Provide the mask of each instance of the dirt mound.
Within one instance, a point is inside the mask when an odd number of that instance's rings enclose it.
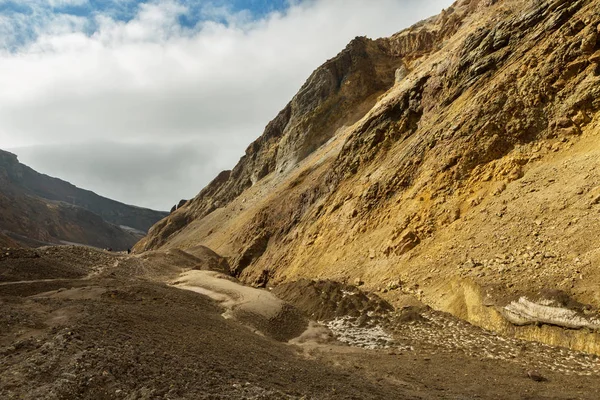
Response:
[[[226,260],[202,245],[187,251],[183,251],[178,249],[172,249],[165,251],[156,251],[146,252],[134,257],[141,262],[134,262],[130,257],[129,262],[123,263],[119,272],[122,276],[129,275],[141,276],[155,280],[164,281],[175,279],[180,274],[185,271],[194,270],[214,271],[220,273],[229,274],[229,266]]]
[[[13,282],[29,280],[56,279],[67,279],[82,278],[91,273],[97,272],[105,266],[115,263],[115,254],[91,248],[72,246],[63,246],[59,247],[50,247],[35,249],[12,249],[0,251],[0,282]]]
[[[230,276],[212,271],[189,271],[180,275],[173,285],[178,288],[193,291],[207,296],[218,302],[226,309],[223,317],[234,319],[255,330],[278,341],[287,341],[300,335],[307,329],[308,322],[298,309],[276,297],[266,290],[245,286]]]
[[[372,293],[366,293],[354,286],[332,281],[315,281],[303,279],[298,281],[282,284],[272,289],[272,293],[295,306],[313,320],[325,321],[347,316],[357,318],[375,317],[384,315],[394,310],[391,305]]]
[[[197,258],[185,252],[177,250],[171,250],[167,251],[157,251],[147,252],[135,257],[140,261],[136,264],[127,264],[118,272],[123,275],[133,275],[161,281],[172,279],[185,270],[193,269],[199,262]]]
[[[185,250],[185,252],[192,255],[197,258],[200,262],[193,268],[195,269],[216,271],[228,274],[230,273],[230,266],[226,259],[222,257],[207,247],[200,245],[190,248]]]

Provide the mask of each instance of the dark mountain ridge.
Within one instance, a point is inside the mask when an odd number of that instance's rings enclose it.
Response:
[[[20,163],[16,155],[0,150],[0,167],[6,170],[11,181],[32,194],[48,200],[62,201],[85,209],[98,215],[108,222],[116,225],[129,227],[146,232],[154,223],[168,215],[168,213],[125,204],[103,197],[91,191],[79,188],[72,184],[63,180],[40,173],[25,165]]]
[[[69,242],[123,250],[132,246],[151,225],[169,214],[128,205],[97,195],[93,192],[79,188],[65,181],[42,174],[19,162],[16,155],[0,150],[0,229],[19,243],[27,245],[34,245]]]

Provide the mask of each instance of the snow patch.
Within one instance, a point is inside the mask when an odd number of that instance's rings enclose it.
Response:
[[[533,302],[525,297],[521,297],[518,301],[513,301],[502,309],[503,315],[512,323],[516,325],[524,325],[536,323],[543,323],[575,329],[586,328],[597,330],[600,329],[600,319],[585,316],[573,310],[562,307],[552,306],[548,305],[548,301]]]
[[[329,328],[337,340],[353,346],[370,349],[383,349],[390,348],[394,343],[393,338],[378,325],[369,327],[361,327],[351,317],[341,317],[322,324]]]

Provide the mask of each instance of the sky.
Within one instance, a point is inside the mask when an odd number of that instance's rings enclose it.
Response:
[[[452,4],[450,0],[232,0],[0,0],[0,148],[17,154],[21,162],[43,173],[66,180],[78,186],[126,203],[165,211],[181,199],[191,199],[222,170],[233,168],[249,144],[261,135],[265,126],[291,99],[314,69],[337,54],[356,36],[375,38],[388,36],[438,12]]]

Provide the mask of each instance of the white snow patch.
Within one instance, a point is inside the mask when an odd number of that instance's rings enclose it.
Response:
[[[577,329],[581,328],[600,329],[600,322],[597,318],[582,316],[575,311],[566,308],[549,306],[547,302],[541,301],[535,302],[531,301],[525,297],[521,297],[518,301],[513,301],[502,309],[503,315],[512,323],[518,325],[524,325],[534,323],[545,323],[570,328]]]
[[[381,326],[361,327],[349,317],[337,318],[331,321],[324,323],[332,332],[336,339],[341,342],[358,347],[370,349],[383,349],[390,348],[394,343],[393,339],[389,334],[385,332]]]

